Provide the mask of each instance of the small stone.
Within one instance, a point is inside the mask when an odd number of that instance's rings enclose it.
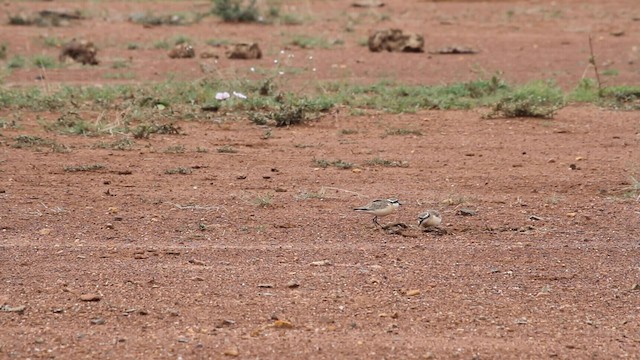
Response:
[[[235,324],[235,321],[233,320],[227,319],[223,319],[225,320],[221,320],[216,326],[217,328],[221,328],[225,326],[230,326]]]
[[[189,264],[190,263],[194,265],[201,266],[206,266],[206,265],[203,261],[195,259],[191,259],[190,261],[189,259]]]
[[[477,211],[470,209],[466,208],[462,208],[457,211],[458,216],[459,215],[464,216],[473,216],[477,215]]]
[[[2,305],[4,306],[0,306],[0,311],[5,312],[12,312],[20,314],[23,314],[27,306],[23,305],[13,307],[8,305]]]
[[[106,323],[106,321],[102,318],[96,318],[89,321],[94,325],[102,325]]]
[[[193,281],[204,281],[205,279],[199,276],[196,276],[190,279]]]
[[[577,213],[573,212],[568,213],[566,214],[567,216],[572,218],[577,216]]]
[[[547,163],[554,163],[557,161],[553,158],[551,158],[547,160]]]
[[[268,283],[265,283],[261,284],[256,285],[260,288],[272,288],[275,286],[272,284]]]
[[[514,322],[519,325],[524,325],[528,323],[528,322],[527,318],[518,318],[520,319],[516,319]]]
[[[581,161],[585,160],[585,158],[581,156],[579,156],[575,158],[575,161]]]
[[[46,235],[50,234],[52,230],[49,228],[44,228],[38,231],[40,235]]]
[[[357,168],[353,168],[351,171],[354,173],[361,173],[362,171],[362,169]]]
[[[636,283],[635,283],[631,286],[631,290],[634,291],[640,290],[640,284]]]
[[[237,346],[232,346],[224,351],[223,354],[223,355],[233,357],[238,357],[240,353],[239,354],[239,350]]]
[[[538,221],[542,220],[542,218],[534,215],[530,215],[532,216],[529,216],[529,220]]]
[[[80,295],[80,299],[81,301],[90,302],[96,302],[101,300],[101,296],[97,294],[91,293],[86,293],[88,294],[84,294]]]
[[[149,256],[145,254],[140,254],[140,253],[138,254],[134,254],[134,259],[147,259]]]
[[[301,285],[295,280],[292,280],[288,282],[286,286],[289,288],[294,289],[292,288],[297,288]]]
[[[413,290],[409,290],[406,292],[406,296],[416,296],[421,294],[421,291],[418,289],[411,289]]]
[[[329,266],[333,264],[330,262],[332,261],[324,259],[326,260],[315,261],[309,264],[312,266]]]
[[[167,312],[169,315],[177,317],[181,315],[180,314],[178,310],[174,309],[167,309]]]
[[[181,343],[188,343],[190,341],[189,338],[181,336],[182,337],[178,337],[177,341]]]
[[[284,320],[277,320],[275,321],[274,321],[273,325],[275,328],[288,329],[294,328],[294,326],[291,322]]]
[[[105,226],[106,229],[114,229],[114,225],[111,223],[106,223]]]

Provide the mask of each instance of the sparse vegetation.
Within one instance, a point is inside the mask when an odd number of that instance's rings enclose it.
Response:
[[[87,172],[100,170],[105,168],[105,166],[101,164],[88,164],[86,165],[65,166],[64,169],[65,172]]]
[[[561,89],[555,83],[548,81],[534,81],[516,89],[505,96],[494,105],[492,113],[487,116],[492,117],[527,117],[548,118],[552,117],[556,112],[565,105],[564,96]]]
[[[238,150],[228,145],[227,145],[217,148],[217,152],[220,153],[237,153],[238,151]]]
[[[366,164],[372,166],[393,167],[408,167],[409,165],[408,161],[390,160],[385,159],[378,157],[376,157],[372,159],[367,161]]]
[[[126,138],[122,138],[111,142],[99,142],[95,144],[92,146],[93,148],[110,149],[125,151],[123,150],[129,150],[133,147],[134,143],[135,142],[130,139]]]
[[[326,49],[330,48],[334,45],[342,44],[343,42],[341,40],[337,40],[329,41],[321,37],[304,35],[296,35],[290,40],[289,44],[295,46],[305,49],[320,48]]]
[[[48,47],[60,47],[64,42],[64,40],[54,36],[45,36],[42,40],[44,45]]]
[[[268,207],[272,205],[273,201],[273,196],[270,194],[265,194],[261,195],[258,195],[254,200],[254,204],[260,207]]]
[[[405,136],[409,135],[416,136],[421,136],[422,134],[423,133],[419,130],[402,128],[393,128],[386,130],[384,136]]]
[[[326,168],[330,166],[333,166],[340,169],[350,169],[354,167],[356,165],[353,163],[348,162],[338,159],[340,160],[335,160],[331,161],[323,159],[314,159],[313,162],[314,166],[317,167],[322,168]]]
[[[342,135],[350,135],[357,134],[358,132],[357,130],[349,129],[343,129],[338,132]]]
[[[139,139],[148,139],[151,134],[167,134],[176,135],[180,133],[180,127],[178,127],[173,124],[169,123],[170,124],[141,124],[136,127],[132,131],[134,138]]]
[[[7,56],[8,46],[6,42],[2,42],[1,44],[0,42],[0,60],[5,60]]]
[[[186,152],[186,149],[184,145],[181,145],[180,144],[176,145],[168,146],[169,147],[165,148],[164,153],[177,154]]]
[[[43,68],[48,69],[56,67],[57,63],[57,62],[53,57],[46,55],[37,55],[32,58],[32,61],[33,65],[39,68]]]
[[[257,22],[260,18],[260,13],[255,0],[213,0],[214,4],[213,13],[221,18],[226,22]]]
[[[23,68],[26,64],[26,60],[23,56],[19,55],[15,55],[8,61],[7,66],[10,69],[16,69]]]
[[[174,168],[165,170],[165,174],[171,175],[174,174],[187,175],[192,173],[192,169],[187,167],[176,167],[178,168]]]

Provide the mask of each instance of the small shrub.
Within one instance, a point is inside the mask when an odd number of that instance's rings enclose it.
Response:
[[[516,89],[504,97],[494,106],[493,111],[488,117],[500,116],[509,118],[514,117],[552,118],[555,112],[564,106],[564,97],[561,89],[555,83],[548,81],[534,81]]]
[[[350,169],[354,167],[356,165],[353,163],[344,161],[339,159],[339,160],[330,161],[323,159],[314,159],[313,162],[316,167],[325,168],[330,167],[328,166],[333,166],[339,169]]]
[[[376,157],[366,162],[367,165],[375,166],[390,167],[408,167],[409,165],[408,161],[389,160],[378,157]]]
[[[250,0],[246,1],[240,0],[214,0],[214,7],[212,11],[214,14],[220,17],[226,22],[257,22],[260,18],[260,14],[256,4],[256,0]]]
[[[100,142],[92,146],[93,148],[110,149],[119,150],[123,151],[126,150],[130,150],[134,144],[134,141],[131,140],[127,138],[123,138],[109,143],[107,142]]]
[[[16,69],[23,68],[26,64],[26,59],[22,56],[20,55],[16,55],[11,58],[7,64],[7,67],[11,69]]]
[[[236,153],[239,151],[237,150],[231,146],[227,145],[226,145],[218,148],[217,147],[217,152],[220,153]]]
[[[0,44],[0,60],[2,60],[6,59],[7,55],[8,46],[7,43],[3,42],[1,43]]]
[[[174,145],[168,147],[163,151],[166,153],[171,153],[176,154],[181,153],[185,153],[186,149],[184,145]]]
[[[260,195],[255,198],[253,203],[260,207],[268,207],[272,205],[273,199],[272,195],[268,194],[263,194],[265,195]]]
[[[37,55],[32,58],[32,61],[33,65],[39,68],[46,68],[44,69],[54,68],[57,64],[56,60],[52,57],[47,55]]]
[[[140,124],[132,131],[134,138],[139,139],[148,139],[151,134],[165,134],[178,135],[180,132],[180,128],[172,124],[164,124],[160,125],[154,124]]]

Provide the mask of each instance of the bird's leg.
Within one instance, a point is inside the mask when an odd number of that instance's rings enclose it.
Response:
[[[378,217],[376,215],[373,219],[373,222],[377,225],[381,227],[382,227],[377,220]]]

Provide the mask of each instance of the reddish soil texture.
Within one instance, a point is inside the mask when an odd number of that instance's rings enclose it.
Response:
[[[637,184],[640,174],[640,122],[637,114],[575,105],[561,110],[554,119],[482,119],[482,111],[429,111],[404,115],[368,114],[356,117],[343,110],[306,125],[268,130],[247,121],[179,122],[181,135],[153,135],[147,140],[135,140],[132,150],[101,149],[97,144],[119,140],[121,136],[83,137],[46,132],[37,119],[54,119],[61,114],[0,111],[2,117],[20,116],[20,129],[1,129],[0,168],[0,358],[294,358],[461,358],[640,358],[640,204]],[[370,82],[384,79],[428,84],[476,79],[479,71],[501,71],[511,81],[553,77],[568,89],[577,84],[588,64],[587,34],[593,34],[598,59],[619,72],[605,80],[610,84],[636,84],[640,76],[636,48],[640,23],[636,1],[509,2],[457,2],[391,1],[382,9],[356,10],[339,1],[305,1],[285,9],[310,16],[301,26],[228,25],[211,18],[191,26],[146,28],[126,22],[129,12],[206,9],[210,3],[11,2],[1,5],[6,13],[47,8],[84,6],[91,18],[64,28],[0,27],[0,34],[11,50],[25,55],[57,52],[36,39],[41,35],[90,38],[99,48],[100,66],[71,65],[46,72],[47,87],[62,83],[113,83],[104,74],[130,70],[138,82],[201,78],[200,59],[171,60],[162,49],[125,50],[128,42],[148,43],[182,33],[198,41],[196,52],[208,38],[255,40],[263,44],[265,59],[253,61],[219,60],[219,76],[246,76],[251,66],[270,68],[290,33],[310,33],[345,39],[345,44],[327,49],[290,49],[300,60],[312,55],[317,72],[303,71],[295,76]],[[478,55],[372,54],[356,43],[371,29],[393,25],[425,33],[428,50],[459,43],[480,50]],[[351,210],[377,197],[397,197],[405,203],[396,214],[381,219],[383,223],[402,222],[410,227],[400,235],[390,235],[372,225],[371,217]],[[417,229],[417,214],[430,207],[443,213],[443,233],[423,233]],[[56,152],[47,147],[18,149],[12,146],[20,134],[44,137],[70,148],[70,152]],[[8,75],[3,86],[35,85],[40,70],[29,68]],[[354,168],[318,167],[319,160],[352,162]],[[121,71],[110,66],[115,60],[132,56],[132,65]],[[102,170],[70,172],[70,166],[103,164]],[[375,158],[400,162],[403,167],[387,167],[371,163]],[[418,130],[423,134],[387,135],[390,129]],[[180,166],[192,171],[187,175],[165,173]],[[353,32],[344,31],[350,17],[356,19]],[[478,212],[472,216],[460,216],[461,208]],[[216,151],[225,146],[238,150],[234,153]]]

